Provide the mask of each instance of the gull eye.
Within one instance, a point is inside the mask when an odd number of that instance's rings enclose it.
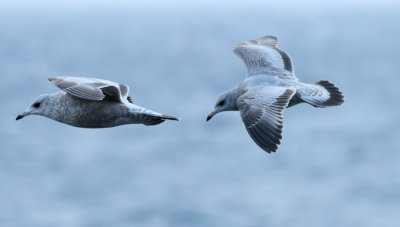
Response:
[[[224,100],[220,101],[217,105],[219,106],[223,106],[225,103],[225,101]]]
[[[33,105],[34,108],[39,108],[41,103],[39,102],[35,102]]]

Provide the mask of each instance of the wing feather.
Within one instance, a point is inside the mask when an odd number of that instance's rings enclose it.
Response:
[[[119,102],[123,99],[127,99],[127,96],[129,91],[129,87],[125,85],[116,83],[111,81],[93,78],[75,77],[52,77],[48,79],[53,83],[53,84],[69,94],[79,98],[96,101],[105,100],[110,100]]]
[[[248,90],[248,91],[238,98],[238,105],[241,115],[243,121],[249,134],[258,146],[268,153],[277,151],[277,147],[280,142],[283,124],[282,112],[287,106],[291,97],[295,94],[296,90],[291,88],[276,87],[269,86],[265,87],[255,87]]]
[[[122,97],[126,97],[127,96],[129,92],[129,88],[128,86],[123,84],[119,84],[119,89]]]
[[[94,87],[88,86],[84,84],[78,84],[73,86],[62,89],[63,90],[69,94],[80,98],[91,100],[103,100],[103,99],[105,96],[100,89],[98,89]]]
[[[292,62],[288,54],[282,50],[277,47],[278,41],[276,37],[272,36],[266,36],[257,39],[245,41],[238,44],[234,49],[234,53],[240,57],[246,65],[248,76],[260,75],[261,74],[279,76],[283,78],[297,80],[294,74]]]

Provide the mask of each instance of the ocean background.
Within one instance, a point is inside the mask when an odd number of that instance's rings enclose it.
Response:
[[[0,113],[0,226],[123,226],[292,226],[309,227],[329,226],[400,227],[400,78],[400,5],[386,1],[350,4],[344,1],[324,3],[294,2],[273,3],[253,1],[247,3],[223,1],[195,3],[174,1],[170,3],[158,1],[146,3],[78,1],[56,3],[41,1],[37,4],[28,1],[0,2],[0,95],[3,104]],[[330,80],[341,89],[345,97],[344,105],[336,108],[317,109],[304,103],[284,111],[283,139],[277,153],[269,154],[262,151],[247,134],[238,112],[220,113],[208,123],[205,118],[212,110],[218,95],[244,79],[245,68],[239,58],[231,52],[237,42],[272,34],[279,38],[279,46],[292,57],[296,74],[301,81],[310,83],[323,79]],[[38,95],[59,91],[46,78],[59,75],[82,76],[104,78],[129,85],[131,95],[137,104],[159,112],[180,117],[180,122],[169,121],[156,126],[130,125],[106,129],[81,129],[62,124],[43,117],[31,116],[15,122],[15,117],[27,108]]]

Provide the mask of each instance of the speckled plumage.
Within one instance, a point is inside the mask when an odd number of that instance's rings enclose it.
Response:
[[[215,110],[207,117],[207,122],[216,114],[223,111],[240,111],[241,116],[244,123],[249,134],[256,144],[266,152],[275,152],[282,137],[283,118],[282,113],[285,108],[304,102],[317,107],[337,106],[343,103],[343,96],[339,89],[328,81],[319,81],[313,84],[308,84],[300,82],[294,73],[292,63],[290,57],[283,51],[277,47],[278,41],[276,37],[272,36],[266,36],[257,39],[245,41],[238,44],[234,49],[234,53],[238,55],[246,65],[247,71],[247,78],[232,89],[221,94],[218,98],[215,106]]]
[[[102,128],[113,127],[126,124],[136,124],[155,125],[167,120],[178,120],[178,118],[158,113],[139,106],[132,103],[128,93],[129,88],[125,85],[116,87],[114,82],[106,83],[109,81],[101,80],[102,84],[97,95],[88,96],[85,92],[91,92],[95,86],[99,87],[99,83],[96,79],[90,78],[62,77],[48,79],[50,80],[63,80],[68,82],[68,86],[61,88],[67,91],[62,91],[52,94],[39,96],[26,111],[18,116],[17,120],[28,115],[39,115],[47,117],[62,123],[78,127],[87,128]],[[80,90],[75,89],[73,94],[69,93],[68,89],[77,84],[76,81],[79,81]],[[124,87],[125,91],[121,93],[120,87]],[[103,97],[99,100],[95,100],[99,97]],[[96,84],[92,85],[93,80]]]

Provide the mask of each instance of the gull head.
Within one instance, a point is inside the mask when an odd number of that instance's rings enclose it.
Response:
[[[238,110],[237,102],[237,98],[236,93],[234,90],[230,90],[221,94],[217,99],[214,109],[215,110],[208,115],[206,120],[208,121],[215,115],[220,112]]]
[[[51,104],[51,95],[42,95],[33,101],[33,102],[23,113],[19,114],[16,118],[16,120],[19,120],[26,116],[31,115],[36,115],[47,116],[49,112],[49,107]]]

